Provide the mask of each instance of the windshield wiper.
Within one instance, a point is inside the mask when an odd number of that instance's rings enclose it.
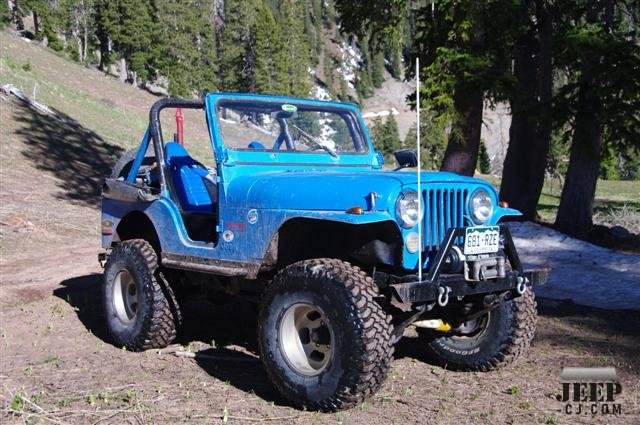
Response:
[[[333,157],[338,159],[338,155],[336,151],[315,138],[315,137],[307,133],[303,130],[294,124],[291,123],[290,125],[299,131],[305,138],[319,146]]]

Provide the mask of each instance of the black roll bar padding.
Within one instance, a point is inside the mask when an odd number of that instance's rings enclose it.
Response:
[[[173,108],[198,109],[204,109],[204,99],[193,100],[177,98],[163,98],[154,103],[150,110],[149,117],[149,125],[150,135],[152,139],[157,163],[160,170],[160,180],[161,192],[167,189],[167,183],[168,179],[165,161],[164,150],[164,142],[162,136],[160,117],[160,112],[165,108],[169,107]]]

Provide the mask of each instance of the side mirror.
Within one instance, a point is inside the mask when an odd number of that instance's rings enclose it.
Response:
[[[399,166],[393,171],[405,168],[417,167],[418,164],[417,153],[415,150],[405,149],[394,152],[394,156]]]

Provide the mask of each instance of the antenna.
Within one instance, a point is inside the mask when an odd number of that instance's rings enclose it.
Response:
[[[421,178],[421,155],[420,132],[420,77],[419,58],[416,56],[416,121],[417,157],[417,178],[418,200],[418,218],[419,216],[418,225],[418,280],[422,282],[422,249],[423,245],[422,240],[422,230],[423,226],[422,213],[422,201]]]

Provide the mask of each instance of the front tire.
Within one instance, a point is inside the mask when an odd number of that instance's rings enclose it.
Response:
[[[507,301],[490,311],[485,315],[454,328],[452,336],[440,336],[441,332],[422,329],[418,329],[419,338],[428,359],[433,361],[448,369],[466,371],[487,371],[501,367],[513,362],[527,351],[534,336],[536,327],[537,317],[535,297],[532,290],[530,288],[520,297]]]
[[[295,263],[282,270],[268,287],[262,301],[258,331],[258,335],[261,357],[268,375],[280,392],[298,406],[311,410],[334,411],[351,407],[375,393],[384,382],[393,357],[392,330],[391,319],[375,300],[378,292],[373,280],[359,268],[341,260],[329,259],[315,259]]]
[[[154,348],[163,348],[172,342],[176,335],[176,329],[181,319],[179,308],[171,288],[159,268],[155,251],[147,241],[140,239],[122,241],[113,250],[105,266],[103,290],[103,305],[105,319],[108,331],[115,345],[125,347],[132,351],[141,351]]]

